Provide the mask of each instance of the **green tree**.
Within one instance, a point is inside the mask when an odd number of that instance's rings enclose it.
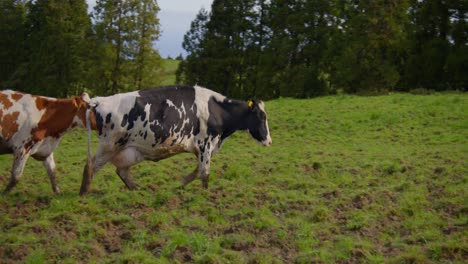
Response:
[[[84,49],[87,45],[87,35],[90,29],[90,19],[86,12],[87,6],[85,0],[77,1],[39,0],[28,3],[28,14],[26,23],[27,31],[26,43],[27,60],[21,68],[21,75],[24,80],[24,90],[34,93],[63,97],[75,92],[77,89],[81,90],[84,83],[83,81],[86,77],[87,56],[89,51]]]
[[[378,93],[393,90],[400,79],[399,66],[399,61],[402,56],[402,49],[405,37],[404,26],[407,20],[408,3],[406,0],[390,1],[377,0],[377,1],[366,0],[357,2],[351,1],[342,1],[342,22],[341,27],[342,37],[336,39],[342,44],[336,60],[336,73],[332,76],[334,83],[351,93],[361,92],[368,93]]]
[[[449,50],[449,44],[447,40],[449,21],[448,8],[442,0],[435,0],[419,1],[413,0],[410,10],[410,22],[408,28],[409,49],[408,56],[406,63],[404,79],[404,86],[417,88],[422,87],[435,89],[444,80],[444,66]]]
[[[105,85],[102,92],[110,94],[123,90],[123,81],[122,64],[125,57],[125,39],[128,34],[128,25],[130,22],[127,16],[126,16],[129,11],[129,7],[124,0],[99,0],[96,4],[94,14],[96,32],[98,41],[100,42],[99,46],[101,46],[101,63],[105,65],[102,69],[106,71],[101,76],[109,79],[103,82]],[[111,70],[107,67],[105,66],[111,66]]]
[[[183,48],[188,54],[185,60],[181,61],[176,72],[176,82],[178,83],[206,85],[207,81],[205,79],[206,69],[203,56],[203,44],[207,30],[206,25],[209,18],[208,12],[202,8],[198,13],[195,19],[191,23],[189,31],[184,35],[184,39],[182,45]]]
[[[325,56],[332,31],[330,20],[333,17],[331,1],[305,1],[283,0],[273,0],[271,4],[269,16],[270,18],[269,23],[272,34],[270,42],[267,47],[264,60],[267,64],[259,69],[267,69],[272,72],[270,74],[271,81],[269,86],[274,87],[274,94],[282,96],[307,97],[327,94],[329,89],[327,85],[326,61]],[[263,76],[268,78],[269,73]]]
[[[22,79],[18,78],[18,74],[14,74],[20,70],[19,68],[23,62],[24,64],[25,56],[25,25],[26,11],[24,3],[22,1],[14,0],[0,0],[0,82],[1,89],[13,88],[16,89],[21,89],[21,83]]]
[[[158,52],[154,50],[153,43],[158,39],[160,34],[158,14],[159,8],[155,0],[139,0],[137,1],[133,1],[132,20],[135,23],[133,32],[134,36],[130,41],[131,53],[134,54],[133,64],[134,87],[137,89],[147,88],[160,82],[159,76],[161,73],[161,60]]]
[[[451,46],[451,50],[446,62],[447,76],[449,83],[449,88],[467,91],[468,89],[468,26],[467,22],[468,18],[468,3],[465,1],[450,1],[449,12],[450,12],[451,30],[451,38],[454,42]]]
[[[233,1],[215,0],[212,5],[212,9],[209,20],[206,25],[207,31],[203,45],[204,50],[202,55],[206,58],[207,76],[207,85],[211,88],[229,96],[241,97],[245,97],[245,77],[248,66],[246,63],[246,51],[252,43],[253,37],[252,31],[255,19],[255,13],[252,11],[256,1],[251,0]]]
[[[156,1],[152,0],[136,1],[138,0],[99,0],[96,5],[94,13],[94,17],[96,21],[95,28],[97,45],[101,54],[99,64],[100,64],[98,78],[102,81],[99,89],[102,93],[111,94],[123,91],[133,90],[142,88],[157,84],[160,71],[160,56],[153,47],[153,42],[158,39],[160,33],[159,28],[159,22],[157,15],[159,8]]]

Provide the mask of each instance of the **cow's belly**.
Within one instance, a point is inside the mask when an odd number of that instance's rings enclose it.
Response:
[[[58,144],[60,139],[58,139],[49,137],[44,139],[41,143],[37,143],[36,146],[34,146],[32,151],[31,154],[34,158],[39,160],[43,160],[49,156],[56,148]]]
[[[121,168],[126,168],[145,160],[157,161],[168,158],[172,156],[182,152],[186,152],[185,147],[178,145],[166,147],[162,146],[156,147],[150,149],[134,146],[129,146],[123,149],[114,155],[111,161],[116,167]]]

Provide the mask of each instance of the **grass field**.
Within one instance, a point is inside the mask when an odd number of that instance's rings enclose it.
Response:
[[[20,183],[9,195],[0,197],[0,262],[49,263],[114,263],[118,262],[141,263],[189,262],[204,263],[466,263],[468,259],[468,198],[467,194],[468,154],[468,94],[438,94],[425,96],[401,94],[377,97],[336,96],[304,100],[280,99],[266,103],[273,143],[272,148],[265,148],[256,143],[244,132],[238,132],[228,139],[221,152],[213,158],[209,190],[201,189],[201,181],[196,181],[182,190],[178,189],[180,177],[190,173],[197,164],[193,155],[183,154],[158,163],[144,162],[134,167],[131,173],[140,190],[128,191],[109,164],[95,177],[90,196],[78,197],[86,151],[86,135],[83,129],[74,131],[64,138],[56,152],[59,185],[62,195],[53,195],[46,173],[39,162],[30,160]],[[0,156],[0,187],[6,186],[12,156]]]
[[[163,59],[162,62],[162,66],[163,70],[161,80],[161,86],[176,84],[176,76],[175,74],[180,61],[172,59]]]

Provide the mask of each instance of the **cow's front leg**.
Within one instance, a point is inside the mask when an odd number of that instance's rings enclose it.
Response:
[[[202,187],[207,190],[208,186],[208,185],[210,170],[211,155],[212,151],[211,147],[209,147],[213,144],[208,144],[205,148],[203,152],[201,152],[198,159],[199,159],[198,164],[198,171],[201,177],[202,183]]]
[[[202,182],[202,186],[205,190],[206,189],[208,188],[209,176],[210,165],[210,161],[208,160],[205,164],[201,165],[200,172]]]
[[[14,155],[14,159],[12,171],[10,181],[3,193],[4,194],[6,194],[10,192],[13,187],[17,184],[23,173],[24,167],[28,158],[29,158],[29,154],[19,153],[21,154],[16,154]]]
[[[60,189],[58,187],[56,183],[56,171],[55,169],[56,167],[53,154],[52,152],[43,162],[43,164],[45,167],[47,171],[51,184],[53,192],[57,194],[60,193]]]

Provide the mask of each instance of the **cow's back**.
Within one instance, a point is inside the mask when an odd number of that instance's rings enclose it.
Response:
[[[105,141],[115,141],[116,145],[123,146],[129,144],[138,145],[144,147],[155,147],[166,144],[179,144],[199,131],[199,123],[197,117],[197,107],[195,103],[195,91],[193,87],[162,87],[115,95],[107,97],[100,97],[96,98],[97,105],[94,111],[100,138]]]

